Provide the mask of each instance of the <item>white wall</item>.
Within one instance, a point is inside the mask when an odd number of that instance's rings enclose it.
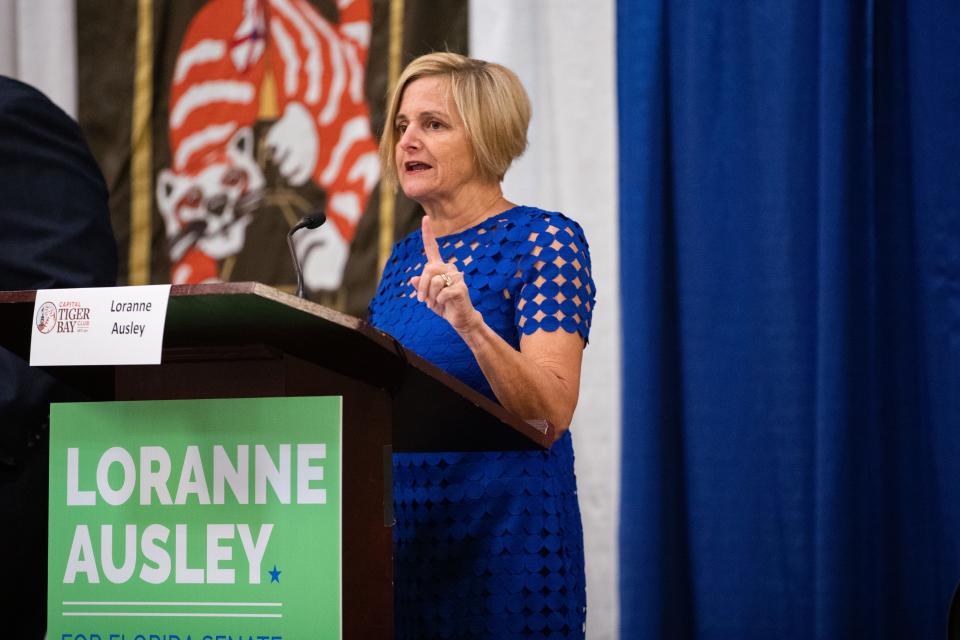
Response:
[[[0,0],[0,74],[16,78],[38,88],[75,119],[77,114],[77,80],[75,6],[73,0]]]

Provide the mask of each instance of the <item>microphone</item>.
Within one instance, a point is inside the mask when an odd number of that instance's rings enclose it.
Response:
[[[302,270],[294,248],[293,239],[293,235],[299,230],[303,228],[314,229],[322,225],[326,220],[326,214],[322,211],[316,211],[301,218],[290,230],[287,235],[287,241],[288,247],[297,278],[297,296],[301,298],[305,298]]]

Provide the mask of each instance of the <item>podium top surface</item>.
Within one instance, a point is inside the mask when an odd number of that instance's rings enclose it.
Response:
[[[177,360],[180,352],[209,347],[227,348],[262,345],[300,358],[390,392],[394,403],[395,422],[404,426],[400,433],[395,427],[394,450],[426,451],[533,449],[549,447],[555,438],[553,425],[528,423],[409,350],[367,322],[256,282],[172,285],[165,323],[163,363]],[[35,291],[0,292],[0,345],[27,359]]]

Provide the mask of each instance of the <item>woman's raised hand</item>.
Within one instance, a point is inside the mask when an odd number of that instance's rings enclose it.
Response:
[[[422,237],[427,261],[420,275],[412,278],[410,283],[416,288],[418,300],[426,303],[429,308],[442,317],[459,333],[468,331],[479,322],[483,322],[481,314],[473,307],[463,275],[454,264],[444,262],[440,254],[439,247],[429,217],[425,215],[422,220]]]

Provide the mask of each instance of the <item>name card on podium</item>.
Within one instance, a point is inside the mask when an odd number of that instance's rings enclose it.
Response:
[[[160,364],[165,319],[171,285],[148,285],[142,286],[40,290],[36,295],[31,333],[30,364],[36,366],[116,365]]]

